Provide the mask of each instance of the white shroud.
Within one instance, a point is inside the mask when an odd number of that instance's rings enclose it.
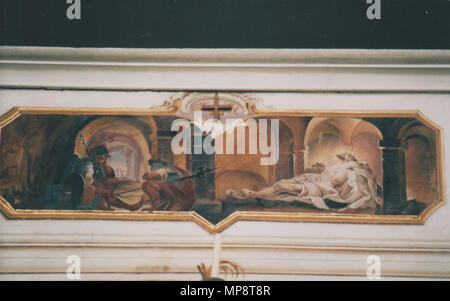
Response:
[[[325,167],[321,173],[305,173],[290,179],[280,180],[273,185],[258,191],[253,191],[248,189],[232,190],[227,190],[226,194],[238,199],[244,199],[257,198],[278,201],[291,202],[296,201],[310,204],[320,209],[330,209],[325,202],[325,200],[330,200],[338,203],[349,204],[344,208],[363,209],[375,208],[377,204],[382,208],[383,203],[381,186],[376,181],[375,177],[366,163],[357,161],[352,155],[346,154],[341,154],[339,163]]]

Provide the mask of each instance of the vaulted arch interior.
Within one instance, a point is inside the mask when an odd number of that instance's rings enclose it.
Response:
[[[307,150],[305,153],[305,167],[309,168],[318,163],[327,166],[337,163],[338,159],[336,155],[343,153],[350,153],[360,161],[366,162],[369,166],[374,174],[378,182],[382,185],[382,154],[379,146],[379,142],[382,138],[380,131],[372,124],[366,121],[356,118],[313,118],[310,123],[306,131],[305,144]]]

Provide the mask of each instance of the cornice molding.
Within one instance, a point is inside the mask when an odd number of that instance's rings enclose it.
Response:
[[[157,90],[180,91],[186,90],[209,91],[320,91],[347,91],[428,92],[450,92],[450,50],[379,50],[357,49],[131,49],[109,48],[65,48],[0,46],[0,88],[115,90]]]
[[[200,64],[255,64],[259,65],[328,64],[343,65],[347,64],[370,65],[412,65],[450,65],[450,50],[397,50],[381,49],[377,50],[365,49],[148,49],[126,48],[83,48],[47,47],[0,46],[0,57],[2,61],[45,62],[97,63],[136,64]]]

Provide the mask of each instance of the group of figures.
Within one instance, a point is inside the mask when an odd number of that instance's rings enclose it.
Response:
[[[188,175],[186,171],[160,160],[148,160],[152,171],[144,173],[142,186],[136,190],[142,191],[142,195],[139,201],[132,204],[121,199],[115,192],[119,182],[112,167],[107,164],[108,150],[104,145],[98,145],[92,152],[91,157],[79,158],[73,161],[68,168],[69,174],[63,177],[63,203],[67,204],[66,208],[81,210],[113,210],[113,208],[121,208],[131,211],[186,211],[194,207],[195,199],[194,176]],[[227,191],[228,196],[243,201],[250,199],[259,199],[293,203],[298,202],[310,205],[317,209],[326,210],[335,209],[339,210],[380,208],[383,204],[382,189],[369,167],[366,163],[357,160],[353,155],[345,153],[337,155],[339,162],[333,165],[327,166],[316,164],[310,168],[304,173],[293,178],[281,180],[270,186],[257,191],[247,189],[231,190]]]
[[[164,210],[188,210],[193,206],[194,198],[192,179],[186,179],[182,181],[181,185],[176,185],[172,184],[167,181],[169,174],[172,176],[186,176],[185,172],[158,160],[148,160],[152,171],[144,173],[143,178],[144,182],[138,190],[142,190],[142,195],[139,201],[133,204],[123,201],[115,191],[119,184],[119,180],[116,176],[113,168],[107,164],[108,154],[108,149],[103,145],[99,145],[90,152],[91,156],[80,158],[76,156],[69,165],[62,180],[62,199],[61,201],[66,209],[85,210],[114,210],[114,208],[122,208],[130,211],[143,210],[147,211]]]

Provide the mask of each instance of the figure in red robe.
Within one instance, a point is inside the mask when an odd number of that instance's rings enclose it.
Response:
[[[146,207],[141,210],[152,211],[185,211],[189,210],[193,207],[195,199],[193,179],[191,178],[184,179],[180,189],[176,185],[166,182],[170,171],[166,168],[161,168],[159,169],[145,173],[143,177],[145,181],[142,186],[144,193],[141,199],[141,204]],[[184,177],[188,176],[187,172],[179,168],[171,166],[173,168]],[[157,160],[149,160],[149,164],[151,165]]]

